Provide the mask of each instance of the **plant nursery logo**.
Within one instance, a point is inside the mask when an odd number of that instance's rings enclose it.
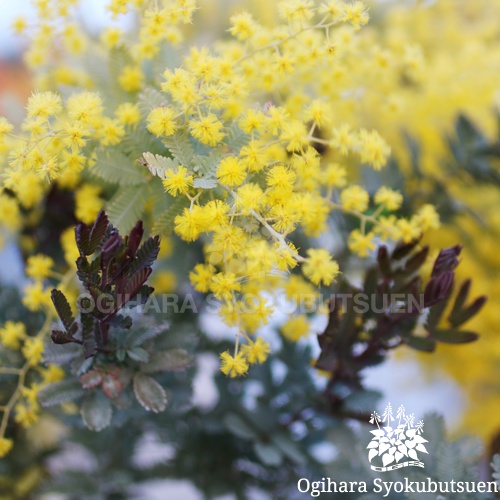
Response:
[[[420,420],[415,424],[415,414],[406,414],[405,406],[400,405],[394,418],[392,404],[388,403],[381,417],[375,410],[371,415],[369,423],[377,425],[377,429],[370,431],[373,437],[367,447],[369,460],[382,465],[371,465],[372,471],[385,472],[405,467],[414,466],[424,468],[424,464],[419,458],[418,453],[428,453],[424,444],[428,442],[423,436],[424,421]]]

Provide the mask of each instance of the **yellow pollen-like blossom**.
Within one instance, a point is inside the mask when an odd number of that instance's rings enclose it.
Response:
[[[184,166],[178,166],[175,170],[171,169],[167,170],[164,177],[163,181],[164,190],[173,196],[177,196],[179,194],[186,194],[191,186],[193,185],[193,177]]]
[[[231,356],[227,350],[220,355],[221,361],[221,371],[226,375],[232,378],[234,378],[238,376],[245,375],[248,371],[249,366],[247,360],[242,352],[237,353],[236,356]]]
[[[302,266],[302,270],[305,276],[311,280],[316,286],[322,283],[327,286],[331,284],[336,277],[340,272],[338,263],[332,259],[332,257],[328,251],[324,249],[309,249],[307,252],[307,256],[306,260]]]

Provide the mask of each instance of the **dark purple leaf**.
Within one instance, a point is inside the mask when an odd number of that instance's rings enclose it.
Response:
[[[434,264],[431,276],[435,277],[447,272],[453,271],[457,267],[459,263],[458,257],[462,250],[462,246],[456,244],[456,246],[445,249],[440,252]]]

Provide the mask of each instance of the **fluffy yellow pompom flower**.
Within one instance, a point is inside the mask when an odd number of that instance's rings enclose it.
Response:
[[[20,35],[24,34],[28,26],[27,19],[23,16],[19,16],[15,17],[11,25],[12,30],[15,34]]]
[[[401,237],[406,244],[416,239],[421,235],[421,231],[417,223],[414,219],[410,220],[403,219],[399,219],[396,224],[396,226],[399,232],[399,237]]]
[[[32,426],[37,421],[39,417],[38,408],[34,407],[30,407],[26,405],[22,404],[17,404],[15,408],[16,413],[15,417],[15,421],[19,424],[23,426],[24,428],[28,428]]]
[[[127,0],[111,0],[107,6],[107,10],[112,13],[113,17],[116,17],[121,14],[127,14],[128,4]]]
[[[36,118],[46,119],[59,113],[62,109],[62,101],[59,95],[52,92],[34,92],[28,100],[27,109],[27,114],[29,118]]]
[[[176,96],[179,97],[179,93],[184,89],[189,88],[193,88],[196,83],[196,79],[193,74],[181,68],[176,68],[173,72],[168,69],[163,73],[165,80],[161,85],[161,87],[164,92],[168,92],[175,98]]]
[[[105,117],[100,125],[99,129],[99,133],[101,140],[101,144],[104,146],[111,145],[115,145],[119,143],[125,134],[124,128],[117,120],[113,120],[107,117]]]
[[[204,207],[205,212],[207,216],[207,228],[210,230],[216,230],[227,225],[229,220],[228,213],[230,210],[230,206],[226,203],[220,200],[210,200]]]
[[[307,21],[313,17],[314,13],[314,4],[312,0],[284,0],[278,4],[278,8],[281,16],[285,19],[289,21]]]
[[[192,136],[199,140],[202,143],[209,146],[215,146],[224,138],[224,133],[220,130],[223,128],[223,124],[219,120],[213,113],[209,113],[198,120],[192,120],[189,125]]]
[[[231,26],[229,32],[239,40],[245,40],[253,36],[256,30],[256,25],[252,15],[247,12],[244,12],[234,15],[230,18]]]
[[[93,222],[102,206],[103,202],[99,196],[101,189],[99,186],[85,184],[76,191],[75,198],[76,209],[75,210],[75,214],[78,219],[88,224]]]
[[[394,240],[399,238],[400,232],[397,226],[397,219],[395,215],[391,215],[389,216],[382,216],[378,218],[378,223],[373,229],[376,234],[380,235],[380,238],[384,240],[390,239],[394,239]]]
[[[168,169],[165,174],[165,178],[163,180],[163,184],[165,191],[175,197],[179,194],[186,194],[191,186],[193,185],[193,177],[186,168],[181,165],[176,168],[176,170]]]
[[[25,287],[24,294],[22,300],[24,306],[28,308],[29,310],[34,312],[39,311],[45,306],[51,304],[50,297],[48,293],[48,290],[44,290],[42,285],[39,281]]]
[[[102,33],[100,37],[101,42],[108,48],[110,49],[120,44],[123,33],[118,27],[107,27]]]
[[[143,85],[144,75],[141,70],[139,66],[125,66],[122,71],[118,79],[118,81],[122,89],[123,89],[127,92],[136,92],[140,90]]]
[[[58,177],[60,168],[60,164],[58,162],[56,157],[48,158],[39,165],[38,165],[36,169],[38,176],[42,179],[50,181]]]
[[[176,216],[174,220],[175,227],[174,228],[175,232],[185,241],[193,241],[197,239],[200,234],[205,228],[207,220],[206,214],[200,207],[195,205],[191,210],[186,208],[181,215]]]
[[[243,163],[248,170],[252,172],[257,172],[263,169],[265,165],[267,157],[266,153],[262,145],[259,141],[252,140],[245,146],[241,149],[239,155]]]
[[[327,286],[330,285],[335,278],[339,273],[339,266],[337,262],[331,259],[333,258],[328,251],[324,249],[307,249],[307,256],[306,260],[302,266],[302,272],[310,281],[316,285],[320,285],[322,283]]]
[[[13,230],[18,228],[20,223],[20,213],[18,205],[14,199],[5,195],[0,195],[0,222],[8,228]]]
[[[90,134],[88,127],[79,121],[67,124],[64,127],[65,133],[65,137],[63,140],[64,145],[73,149],[78,149],[84,147],[86,143],[85,136]]]
[[[315,99],[307,107],[304,112],[304,117],[306,121],[311,121],[315,123],[318,127],[322,127],[330,121],[330,118],[328,114],[328,108],[323,100]]]
[[[26,272],[28,276],[37,280],[41,281],[46,278],[50,276],[51,270],[54,264],[53,260],[48,256],[40,254],[28,258],[27,263]]]
[[[8,438],[1,437],[0,440],[0,458],[4,458],[11,450],[13,446],[13,441],[10,439],[6,439]]]
[[[135,125],[141,121],[141,114],[139,108],[136,104],[128,103],[123,103],[115,110],[115,115],[120,123],[124,125]]]
[[[256,111],[250,108],[242,117],[239,121],[239,128],[246,133],[251,134],[255,132],[260,132],[264,127],[267,121],[267,117],[260,111]]]
[[[71,120],[76,120],[86,124],[94,125],[101,116],[103,111],[103,105],[102,100],[98,93],[94,92],[82,92],[73,94],[68,98],[67,107],[69,116]]]
[[[7,119],[3,117],[0,117],[0,140],[2,140],[5,134],[7,134],[12,131],[13,127],[13,125],[9,123]]]
[[[158,37],[164,29],[167,24],[168,20],[168,13],[167,9],[161,9],[161,10],[157,7],[153,8],[145,11],[144,15],[147,31],[150,35],[154,37]]]
[[[336,20],[343,14],[345,5],[341,0],[330,0],[326,3],[322,3],[317,11],[321,14],[325,14],[332,17]]]
[[[420,208],[417,213],[413,218],[414,222],[419,226],[422,231],[426,231],[432,229],[438,229],[440,226],[440,222],[439,215],[436,210],[434,206],[430,204],[426,204]]]
[[[332,131],[332,138],[330,141],[331,146],[339,150],[340,154],[346,155],[353,147],[356,140],[356,137],[354,133],[348,125],[344,124],[337,128]]]
[[[369,198],[367,191],[358,185],[353,185],[343,190],[340,196],[340,202],[343,207],[348,210],[354,210],[360,212],[364,212],[368,208]]]
[[[293,120],[285,123],[281,136],[281,139],[287,143],[286,151],[301,151],[308,143],[308,132],[304,124],[297,120]]]
[[[300,339],[308,335],[310,328],[309,323],[305,315],[298,315],[290,318],[281,328],[281,332],[284,337],[288,340],[292,342],[296,342]]]
[[[266,180],[268,187],[274,188],[275,190],[287,192],[293,190],[293,185],[296,179],[296,174],[291,170],[283,166],[276,166],[271,169],[266,176]]]
[[[31,337],[26,340],[22,349],[22,353],[25,358],[29,364],[33,366],[39,364],[42,360],[44,348],[44,344],[42,338],[38,337]]]
[[[368,23],[369,19],[368,9],[364,3],[360,1],[356,1],[345,6],[342,18],[342,21],[349,22],[356,30]]]
[[[26,331],[25,326],[22,322],[17,322],[7,321],[4,325],[0,330],[0,341],[4,347],[11,349],[16,350],[20,348],[20,341],[26,337]]]
[[[162,106],[154,109],[150,112],[147,118],[148,126],[148,130],[155,135],[159,137],[162,136],[168,136],[173,135],[176,129],[175,112],[172,108]]]
[[[37,407],[38,405],[38,394],[41,386],[38,384],[32,384],[29,388],[25,386],[22,388],[21,393],[24,399],[33,407]]]
[[[221,371],[226,375],[232,378],[234,378],[241,375],[245,375],[248,371],[249,366],[245,358],[243,353],[239,353],[235,356],[231,356],[227,350],[220,355],[221,361]]]
[[[216,270],[215,267],[209,264],[197,264],[192,271],[189,276],[191,282],[195,289],[196,290],[202,293],[207,293],[210,289],[211,283]]]
[[[177,283],[177,279],[175,273],[166,270],[162,270],[155,273],[151,283],[154,289],[156,294],[165,294],[172,293],[176,289]]]
[[[236,206],[243,214],[248,215],[252,210],[256,210],[262,202],[263,192],[261,188],[257,184],[251,183],[246,183],[237,190]]]
[[[345,168],[340,165],[336,163],[332,163],[327,166],[324,173],[320,181],[325,185],[329,187],[344,187],[347,182],[346,177],[347,173]]]
[[[374,237],[373,233],[369,233],[365,235],[360,232],[357,228],[349,235],[348,245],[350,250],[361,257],[366,257],[369,253],[375,249]]]
[[[43,380],[43,384],[45,385],[63,380],[65,376],[65,371],[60,366],[54,365],[50,365],[41,372]]]
[[[377,192],[374,197],[375,204],[379,204],[384,205],[387,210],[394,211],[400,208],[403,201],[402,195],[397,191],[392,190],[384,186],[382,186]]]
[[[218,165],[216,174],[221,183],[229,187],[240,186],[246,178],[246,172],[244,167],[238,159],[234,157],[228,157],[221,160],[220,164]]]
[[[222,272],[213,276],[211,285],[210,286],[210,290],[214,293],[215,297],[221,300],[228,300],[232,297],[232,293],[241,289],[241,286],[237,279],[236,275],[233,273],[223,273]]]
[[[368,131],[364,129],[360,131],[359,142],[361,161],[370,164],[376,170],[380,170],[386,163],[391,152],[390,148],[383,138],[379,134],[377,131]]]
[[[78,248],[75,241],[75,236],[73,228],[69,228],[63,232],[61,236],[61,245],[63,249],[66,262],[70,265],[74,265],[79,256],[80,256]]]
[[[261,364],[265,362],[268,356],[271,351],[269,343],[265,341],[259,336],[255,341],[248,344],[246,344],[241,347],[241,351],[247,359],[248,363],[253,364]]]
[[[286,247],[282,246],[280,242],[276,242],[274,247],[276,254],[276,265],[278,269],[283,271],[287,271],[296,267],[297,266],[297,262],[294,257],[298,252],[296,247],[290,242],[288,242]]]
[[[244,231],[240,228],[228,225],[215,228],[215,231],[213,236],[212,243],[208,249],[212,250],[215,254],[219,254],[221,258],[223,253],[225,258],[229,258],[240,252],[244,247],[247,240]],[[218,263],[217,258],[211,262]]]

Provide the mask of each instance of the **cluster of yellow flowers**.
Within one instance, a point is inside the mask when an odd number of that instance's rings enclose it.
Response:
[[[297,0],[240,2],[249,9],[230,16],[228,36],[207,47],[188,29],[191,22],[201,27],[208,12],[221,6],[214,0],[207,0],[198,11],[193,0],[111,0],[107,5],[114,19],[133,11],[137,24],[127,31],[120,22],[107,27],[97,39],[88,35],[78,21],[79,0],[36,0],[37,25],[17,18],[14,29],[32,40],[25,61],[36,73],[36,91],[28,101],[26,118],[16,126],[0,117],[0,161],[6,193],[0,195],[0,223],[13,232],[24,224],[24,213],[37,208],[52,181],[75,192],[76,217],[90,223],[105,203],[106,189],[90,174],[99,163],[96,150],[116,153],[130,136],[145,130],[173,161],[158,175],[147,179],[148,186],[161,181],[165,196],[186,201],[171,227],[182,240],[204,242],[205,262],[197,264],[189,276],[196,291],[213,294],[221,303],[220,313],[227,324],[238,328],[234,352],[221,354],[221,370],[230,377],[246,374],[251,364],[264,362],[269,351],[267,341],[255,334],[274,312],[267,298],[270,293],[283,293],[288,300],[319,301],[319,286],[330,286],[342,269],[321,238],[340,216],[359,221],[347,237],[347,247],[358,257],[370,256],[380,241],[417,239],[423,231],[444,244],[446,232],[437,230],[440,220],[433,205],[423,204],[410,219],[395,215],[403,202],[402,193],[384,186],[370,194],[361,184],[359,163],[381,171],[392,151],[410,171],[401,131],[403,127],[423,141],[423,167],[438,177],[444,148],[439,136],[449,127],[457,109],[471,110],[485,124],[492,126],[487,113],[499,81],[490,77],[498,67],[500,51],[485,50],[496,42],[495,7],[485,0],[470,2],[443,0],[429,7],[391,6],[379,25],[368,24],[369,10],[363,2]],[[28,262],[28,274],[36,281],[26,289],[24,304],[32,310],[48,310],[49,298],[42,280],[54,275],[50,261],[39,255]],[[1,340],[6,348],[22,349],[29,367],[36,357],[36,338],[15,334],[16,329],[5,324]],[[299,309],[282,327],[283,337],[296,341],[310,332],[308,317]],[[64,233],[61,243],[70,267],[78,256],[71,229]],[[311,238],[317,248],[301,249],[290,243],[295,231]],[[160,292],[175,288],[175,276],[165,271],[157,279]],[[111,69],[104,76],[96,70],[95,60]],[[155,90],[155,104],[142,98],[146,92]],[[153,195],[144,206],[149,213],[155,213]],[[456,59],[453,54],[466,44],[466,56]],[[189,145],[185,152],[168,147],[173,143]],[[36,407],[23,395],[22,403],[36,413]],[[433,28],[436,18],[446,26],[441,31]],[[487,375],[477,367],[479,383]],[[0,440],[0,454],[10,446]],[[191,36],[188,52],[181,43]],[[470,92],[479,82],[482,92]],[[498,252],[489,252],[498,265]],[[489,234],[490,247],[497,240]],[[122,173],[115,171],[117,185]]]
[[[347,166],[357,161],[369,164],[376,170],[382,169],[391,149],[375,130],[357,129],[336,122],[334,113],[328,111],[331,103],[322,99],[325,69],[334,62],[348,64],[347,60],[332,55],[329,45],[338,43],[343,33],[355,39],[355,31],[367,21],[366,8],[359,2],[349,5],[333,2],[316,9],[311,2],[280,2],[280,13],[288,25],[268,30],[260,25],[248,13],[233,15],[229,32],[241,42],[221,43],[217,54],[204,49],[192,49],[181,69],[166,69],[161,86],[166,102],[151,110],[147,117],[149,132],[167,138],[177,133],[187,133],[202,144],[211,148],[216,159],[214,190],[219,199],[213,199],[214,192],[195,188],[200,176],[196,159],[188,158],[185,164],[178,163],[165,171],[163,181],[164,189],[173,197],[186,196],[190,204],[175,219],[175,233],[188,242],[203,238],[207,263],[197,265],[190,276],[195,289],[204,293],[210,292],[222,301],[221,314],[227,324],[237,327],[247,343],[240,352],[238,340],[233,354],[222,354],[222,371],[233,376],[246,373],[249,363],[262,362],[269,348],[260,337],[254,342],[249,336],[267,321],[273,310],[262,296],[262,292],[282,290],[289,278],[288,272],[301,262],[303,275],[317,286],[331,284],[339,272],[339,266],[325,248],[310,249],[303,255],[286,238],[299,227],[307,236],[316,237],[327,231],[329,215],[335,209],[360,219],[360,227],[351,232],[348,243],[350,250],[364,258],[375,248],[376,242],[392,238],[410,241],[426,230],[440,225],[437,213],[431,205],[425,205],[411,220],[399,219],[389,213],[398,209],[402,202],[401,194],[383,186],[372,199],[373,211],[369,216],[370,196],[360,185],[347,183]],[[242,147],[232,147],[230,138],[235,128],[247,138]],[[330,150],[327,161],[318,152],[319,146]]]
[[[27,262],[26,269],[27,275],[35,280],[32,284],[28,285],[23,296],[23,304],[30,310],[35,312],[43,309],[47,314],[47,318],[43,326],[36,335],[29,335],[24,323],[20,322],[8,321],[0,328],[0,346],[6,350],[9,357],[17,351],[22,354],[22,361],[19,367],[6,367],[0,366],[0,376],[17,376],[18,380],[17,388],[8,401],[6,405],[1,407],[3,415],[0,424],[0,458],[7,454],[12,446],[12,441],[4,437],[10,415],[14,412],[14,420],[24,428],[28,428],[38,421],[40,414],[40,408],[37,398],[40,388],[47,384],[64,379],[64,369],[54,365],[42,366],[46,336],[53,318],[48,290],[44,290],[44,281],[49,277],[54,276],[52,269],[54,263],[50,257],[41,254],[30,257]]]
[[[445,369],[461,386],[467,398],[464,410],[463,429],[477,433],[487,439],[498,433],[499,389],[496,375],[499,361],[500,344],[497,309],[500,290],[500,256],[498,249],[500,242],[500,214],[490,208],[499,204],[498,186],[474,183],[468,176],[450,174],[446,170],[450,153],[447,137],[454,134],[455,121],[459,113],[466,113],[493,141],[497,136],[497,113],[500,106],[500,40],[497,19],[500,12],[500,4],[486,0],[439,0],[425,5],[402,2],[390,3],[377,25],[370,24],[363,32],[371,40],[367,51],[376,53],[379,63],[384,68],[385,78],[360,78],[358,90],[365,95],[348,111],[353,127],[361,125],[375,128],[386,138],[407,176],[406,187],[420,197],[431,191],[436,182],[444,183],[459,205],[470,207],[451,223],[436,230],[426,231],[425,240],[435,248],[444,248],[459,242],[464,245],[462,262],[458,269],[459,280],[472,277],[472,293],[488,295],[489,299],[481,313],[467,324],[467,328],[481,332],[481,340],[464,348],[452,350],[442,345],[431,359],[423,355],[419,356],[427,369]],[[421,167],[425,177],[419,182],[413,175],[411,152],[401,132],[404,128],[420,145]],[[435,199],[438,208],[443,200]]]
[[[499,343],[497,306],[500,293],[500,255],[497,248],[500,243],[500,215],[492,206],[498,205],[498,187],[486,184],[474,185],[462,176],[450,176],[444,167],[450,154],[447,136],[454,133],[453,127],[458,114],[465,113],[492,139],[496,137],[498,124],[496,113],[500,107],[500,40],[497,19],[500,12],[500,4],[486,0],[439,0],[435,2],[388,2],[385,7],[371,3],[377,17],[351,39],[352,34],[343,33],[341,38],[347,45],[337,43],[338,56],[347,50],[354,63],[346,67],[337,59],[322,79],[322,111],[355,129],[361,127],[375,129],[383,136],[406,174],[406,188],[424,198],[436,181],[446,185],[459,204],[468,205],[473,211],[465,211],[451,224],[438,228],[432,222],[435,218],[432,209],[419,208],[429,222],[424,241],[436,248],[444,248],[460,242],[465,245],[462,262],[458,270],[459,279],[473,277],[472,293],[488,295],[489,299],[484,309],[466,326],[481,333],[481,340],[462,349],[443,346],[430,358],[424,355],[418,356],[428,369],[445,369],[461,386],[467,398],[462,427],[487,439],[498,432],[498,383],[497,378]],[[265,1],[244,2],[252,13],[272,23],[281,16],[279,9]],[[425,178],[419,181],[414,177],[411,152],[401,130],[411,135],[420,144],[421,166]],[[296,338],[308,334],[307,319],[298,315],[282,327],[282,332]],[[439,208],[441,199],[434,201]],[[330,175],[324,168],[322,175]]]
[[[105,29],[97,46],[73,20],[78,2],[65,0],[35,1],[40,22],[35,28],[17,21],[18,31],[29,31],[33,43],[25,58],[30,66],[41,69],[37,84],[40,89],[29,100],[20,138],[5,119],[2,123],[5,163],[3,184],[14,192],[21,207],[30,208],[39,202],[48,183],[57,180],[59,186],[76,190],[76,217],[89,223],[103,204],[100,186],[83,174],[97,161],[93,153],[96,148],[116,150],[127,135],[146,121],[147,130],[160,141],[182,138],[202,152],[201,158],[212,163],[206,170],[200,164],[200,155],[174,155],[175,162],[161,173],[164,191],[173,197],[185,197],[187,205],[174,221],[174,231],[187,242],[203,240],[207,262],[197,265],[190,276],[196,291],[209,292],[221,301],[221,314],[226,323],[239,329],[234,354],[223,353],[221,371],[232,376],[246,373],[249,364],[264,362],[270,347],[261,337],[251,337],[269,318],[273,311],[262,293],[287,291],[290,271],[300,264],[305,279],[295,276],[293,296],[311,292],[307,280],[318,287],[331,285],[341,270],[328,248],[298,249],[288,239],[298,229],[313,239],[328,231],[331,212],[339,212],[359,219],[359,225],[349,234],[348,245],[353,253],[366,258],[380,241],[401,239],[409,241],[440,224],[434,207],[425,204],[410,220],[391,214],[401,207],[402,194],[383,186],[372,197],[356,180],[359,162],[378,170],[383,168],[392,149],[377,131],[362,125],[355,127],[338,112],[364,99],[355,91],[358,78],[372,67],[383,74],[377,54],[366,54],[358,30],[369,22],[368,8],[361,2],[331,1],[317,5],[310,0],[287,0],[278,3],[279,23],[269,28],[244,11],[230,18],[231,39],[218,42],[213,48],[193,46],[176,67],[169,67],[161,74],[152,73],[165,59],[162,49],[182,41],[181,24],[191,23],[196,7],[191,0],[176,0],[155,2],[115,0],[108,5],[114,17],[134,10],[139,21],[135,31],[126,35],[116,26]],[[103,101],[99,86],[81,66],[75,70],[64,62],[101,50],[125,54],[126,63],[113,75],[113,97]],[[38,281],[26,291],[25,304],[34,309],[46,303],[46,293]],[[137,94],[150,87],[161,89],[161,101],[154,106],[140,105]],[[5,211],[17,212],[13,220],[20,224],[19,208],[7,197]],[[352,71],[353,62],[363,60],[363,72]],[[49,29],[61,36],[63,44],[55,37],[44,37]],[[38,261],[33,275],[43,273],[43,262]],[[241,347],[240,334],[247,342]],[[307,316],[298,314],[301,323]]]

